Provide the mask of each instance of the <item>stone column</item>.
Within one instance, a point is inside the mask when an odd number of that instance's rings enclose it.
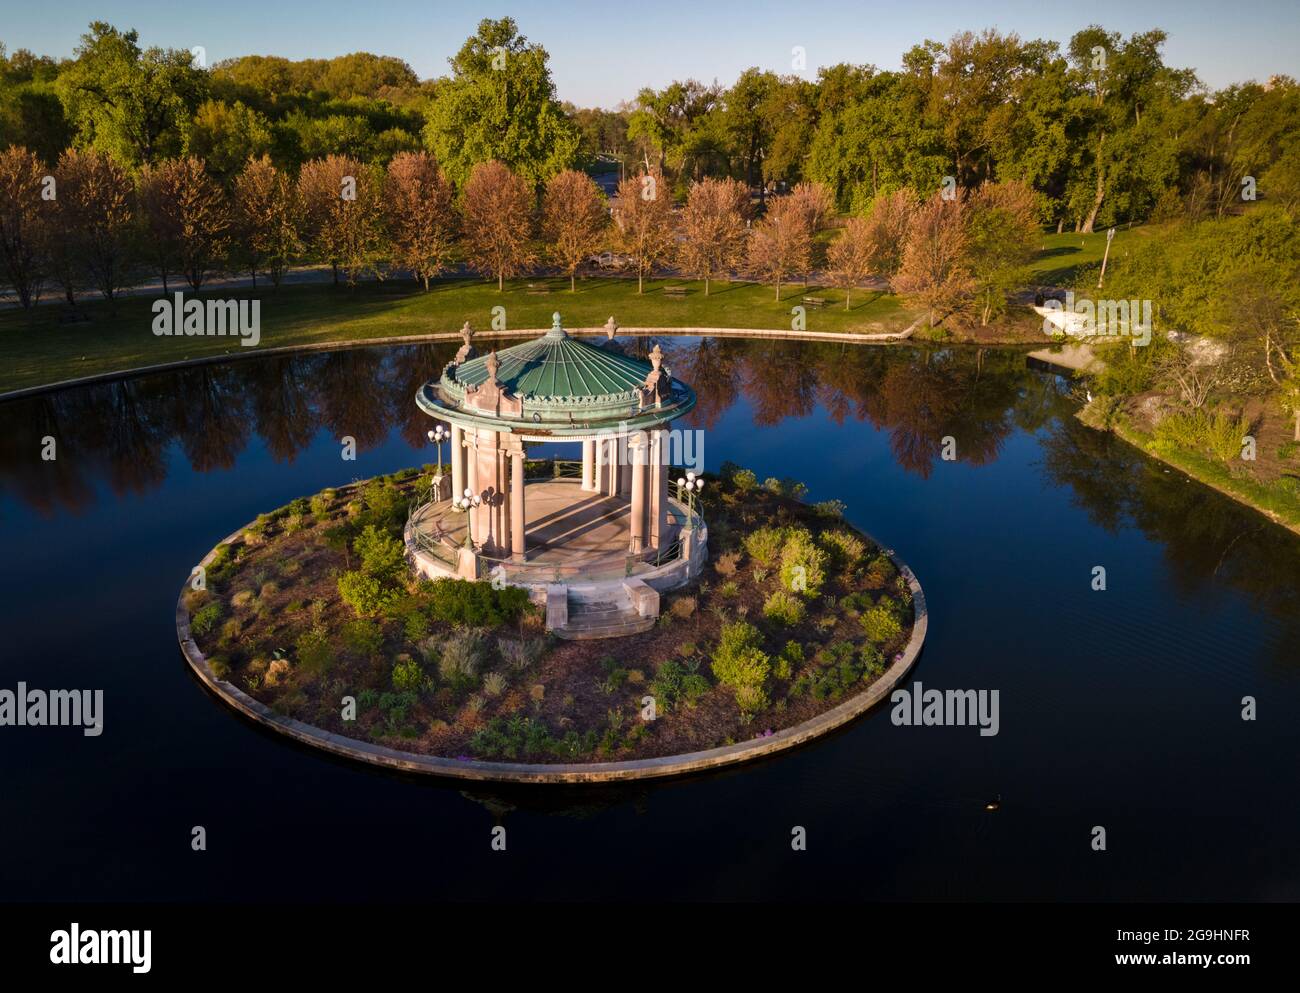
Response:
[[[491,554],[500,537],[496,519],[496,508],[492,506],[492,498],[500,492],[497,478],[498,464],[498,433],[489,429],[480,429],[475,430],[473,447],[470,453],[470,481],[467,485],[484,501],[473,512],[473,539],[482,546],[484,551]]]
[[[496,476],[494,500],[494,523],[497,555],[505,557],[511,553],[511,510],[510,505],[509,454],[505,446],[507,437],[499,434],[498,439],[499,446],[496,451]]]
[[[644,435],[630,438],[628,449],[631,475],[630,542],[629,550],[631,554],[640,554],[645,548],[646,525],[647,483],[646,465],[647,447]]]
[[[451,476],[451,495],[453,499],[461,498],[467,485],[465,468],[466,457],[464,433],[459,426],[452,424],[450,434]]]
[[[606,496],[613,497],[618,495],[620,470],[618,455],[618,438],[609,438],[604,443],[606,450],[606,477],[604,481],[603,491]]]
[[[585,491],[591,491],[596,489],[596,457],[595,453],[596,441],[588,439],[583,441],[581,489]]]
[[[525,518],[525,464],[523,444],[516,441],[518,448],[511,448],[511,477],[510,498],[511,520],[511,558],[517,562],[523,562],[526,557]]]
[[[593,473],[592,490],[600,494],[604,489],[604,474],[607,470],[605,465],[607,450],[604,439],[597,439],[592,441],[593,447]]]
[[[665,513],[667,509],[667,490],[668,474],[665,462],[667,451],[667,432],[661,429],[651,432],[650,460],[648,485],[649,491],[649,518],[648,537],[650,546],[656,549],[662,549]]]

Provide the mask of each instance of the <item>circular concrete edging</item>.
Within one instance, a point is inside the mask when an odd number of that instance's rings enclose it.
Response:
[[[786,751],[822,736],[858,718],[886,697],[914,665],[923,645],[929,621],[924,593],[913,571],[889,549],[871,539],[891,560],[905,579],[913,596],[914,617],[911,636],[900,657],[867,690],[804,722],[763,737],[696,752],[619,762],[550,764],[497,762],[473,759],[458,760],[406,752],[331,733],[279,713],[215,675],[190,633],[190,615],[183,602],[190,583],[184,582],[176,606],[175,620],[180,648],[194,673],[214,695],[256,723],[305,744],[340,756],[397,771],[482,782],[574,784],[628,782],[684,775],[714,770]],[[214,547],[199,564],[206,568],[221,547],[239,538],[246,528],[241,528]]]

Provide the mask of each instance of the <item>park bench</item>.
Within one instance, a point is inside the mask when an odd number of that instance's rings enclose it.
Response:
[[[824,307],[829,302],[826,298],[814,296],[803,296],[802,303],[807,306],[817,309]]]
[[[680,298],[684,298],[687,294],[687,287],[683,286],[666,286],[663,291],[665,297]]]
[[[541,284],[528,284],[526,290],[527,293],[532,294],[548,294],[551,292],[549,286]]]

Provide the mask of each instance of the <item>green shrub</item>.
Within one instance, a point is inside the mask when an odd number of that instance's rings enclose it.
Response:
[[[395,690],[399,691],[420,692],[428,688],[431,683],[420,664],[408,655],[400,655],[395,662],[392,674],[392,683]]]
[[[783,647],[776,660],[775,667],[775,674],[778,679],[786,680],[790,679],[795,669],[803,665],[805,661],[805,652],[802,644],[789,639]]]
[[[887,605],[882,603],[871,608],[862,615],[861,622],[867,637],[871,642],[877,645],[882,645],[891,641],[901,633],[902,627],[894,611]]]
[[[1185,414],[1172,414],[1164,418],[1155,428],[1152,447],[1158,451],[1168,452],[1180,450],[1203,455],[1229,465],[1234,464],[1241,457],[1244,437],[1249,433],[1248,423],[1222,412],[1211,414],[1203,410]]]
[[[305,670],[314,674],[319,674],[327,670],[333,661],[333,652],[330,644],[327,630],[321,625],[316,625],[301,634],[295,642],[295,651],[299,665]]]
[[[337,584],[342,600],[360,617],[377,615],[389,609],[400,597],[401,591],[384,585],[379,579],[364,572],[355,570],[345,572],[340,576]]]
[[[765,617],[783,626],[791,626],[802,621],[805,615],[805,604],[796,597],[782,590],[778,590],[769,595],[764,604],[763,611]]]
[[[212,673],[215,678],[225,681],[229,679],[231,671],[230,663],[224,658],[220,656],[215,656],[208,659],[208,663]]]
[[[412,608],[403,617],[404,634],[407,640],[413,642],[419,642],[428,635],[431,624],[430,619],[421,611],[417,608]]]
[[[649,693],[656,699],[656,708],[660,711],[666,713],[680,704],[693,707],[698,699],[709,691],[710,686],[706,678],[698,672],[698,661],[685,663],[670,659],[660,664],[655,678],[649,685]]]
[[[191,617],[190,626],[192,634],[202,637],[207,635],[215,626],[222,616],[222,606],[219,601],[213,600],[204,605]]]
[[[361,571],[387,585],[396,585],[406,576],[405,548],[402,541],[372,525],[367,525],[353,543],[353,549],[360,559]]]
[[[867,553],[867,545],[862,539],[847,530],[836,529],[823,533],[820,537],[821,544],[829,553],[836,564],[842,567],[856,565]]]
[[[375,621],[362,618],[358,618],[343,624],[342,635],[345,646],[355,653],[368,657],[378,654],[383,644],[383,632],[381,626]]]
[[[776,560],[785,542],[785,532],[782,528],[768,526],[760,528],[746,536],[743,541],[746,552],[761,566],[771,566]]]
[[[782,549],[780,575],[783,586],[788,590],[811,598],[819,595],[826,578],[827,553],[815,543],[810,533],[802,528],[789,531]]]
[[[762,649],[761,633],[751,624],[742,621],[723,625],[719,647],[713,654],[712,670],[718,681],[736,691],[745,690],[744,696],[737,692],[737,701],[744,713],[752,714],[766,705],[766,696],[762,691],[771,669],[769,657]]]
[[[758,481],[755,473],[751,470],[742,468],[737,470],[732,476],[731,480],[734,486],[742,493],[748,493],[758,485]]]
[[[508,585],[496,590],[488,581],[471,581],[459,579],[440,579],[426,585],[432,614],[435,619],[455,625],[482,626],[495,626],[516,620],[530,605],[527,589]]]
[[[327,490],[312,497],[309,504],[309,510],[313,517],[319,521],[326,519],[328,517],[330,505],[333,497],[333,491]]]

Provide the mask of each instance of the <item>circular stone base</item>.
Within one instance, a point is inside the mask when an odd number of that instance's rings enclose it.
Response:
[[[451,759],[406,752],[331,733],[279,713],[215,675],[190,633],[190,616],[184,602],[188,582],[183,584],[176,606],[175,622],[181,650],[194,673],[217,697],[253,721],[303,743],[351,759],[394,770],[481,782],[576,784],[645,780],[704,772],[776,754],[821,737],[859,717],[889,695],[914,664],[922,648],[929,622],[923,589],[911,570],[889,549],[876,543],[888,555],[908,584],[913,599],[914,617],[910,640],[899,658],[866,690],[809,720],[763,737],[702,751],[646,759],[596,763],[544,764]],[[207,568],[221,546],[239,538],[246,528],[241,528],[208,553],[200,564]]]

